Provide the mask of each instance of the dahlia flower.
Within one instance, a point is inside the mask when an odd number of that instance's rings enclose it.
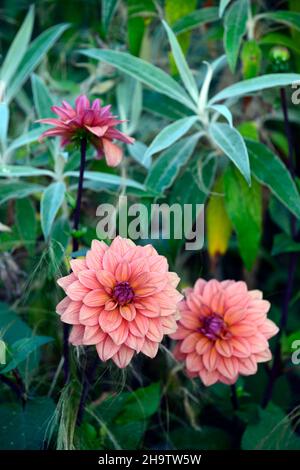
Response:
[[[73,325],[70,335],[69,340],[73,345],[95,345],[99,356],[102,361],[113,360],[118,367],[123,368],[127,366],[135,353],[141,352],[152,358],[157,354],[159,345],[165,334],[173,333],[177,327],[176,321],[178,317],[177,304],[183,297],[176,289],[179,279],[176,273],[168,272],[168,266],[166,258],[159,255],[151,245],[143,246],[137,246],[130,240],[117,237],[110,246],[97,240],[93,240],[91,248],[84,259],[70,260],[72,273],[57,280],[58,284],[64,289],[66,296],[57,306],[56,310],[63,322]]]
[[[75,102],[75,110],[68,102],[63,101],[61,106],[54,106],[51,108],[54,113],[58,115],[58,118],[48,118],[37,121],[55,127],[47,130],[42,134],[41,139],[45,137],[57,136],[61,136],[61,145],[64,146],[72,142],[77,143],[84,137],[96,148],[99,159],[104,155],[109,166],[114,167],[118,165],[122,158],[122,149],[111,141],[118,140],[129,144],[135,141],[114,127],[122,122],[112,115],[110,109],[110,105],[102,107],[99,99],[95,99],[91,105],[85,94],[77,98]]]
[[[248,290],[245,283],[228,280],[220,282],[216,280],[206,281],[200,278],[192,288],[186,290],[186,298],[180,302],[179,307],[181,317],[177,331],[170,336],[177,341],[174,351],[175,358],[185,362],[187,372],[190,377],[199,377],[207,387],[219,381],[229,385],[235,383],[239,375],[251,375],[257,372],[257,363],[269,361],[272,357],[267,340],[278,333],[278,327],[266,316],[271,304],[262,298],[262,293],[258,290]]]

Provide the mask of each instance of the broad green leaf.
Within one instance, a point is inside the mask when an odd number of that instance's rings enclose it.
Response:
[[[191,117],[187,117],[177,121],[163,128],[161,132],[157,135],[148,148],[144,156],[144,159],[148,159],[154,154],[163,150],[167,148],[178,140],[190,130],[193,125],[197,122],[198,118],[196,115]]]
[[[258,44],[255,40],[252,40],[244,42],[241,54],[243,79],[250,79],[259,75],[261,64],[262,56],[262,52]]]
[[[276,256],[276,255],[284,253],[291,253],[300,252],[300,243],[293,241],[293,239],[284,233],[279,234],[275,235],[273,243],[272,252],[271,251],[272,256]]]
[[[224,89],[212,98],[210,99],[209,104],[212,104],[218,101],[224,100],[230,98],[236,98],[240,96],[247,95],[258,91],[275,87],[283,87],[300,81],[300,74],[289,73],[283,74],[269,74],[239,82],[232,85]]]
[[[258,254],[262,232],[262,192],[260,184],[254,179],[250,188],[239,172],[231,165],[225,170],[224,179],[225,201],[227,213],[231,221],[237,235],[240,253],[246,267],[250,271]]]
[[[19,315],[12,310],[10,306],[3,302],[0,302],[0,335],[2,340],[10,347],[17,341],[25,337],[32,337],[32,331],[26,323],[21,319]]]
[[[23,23],[15,37],[8,51],[1,68],[0,73],[0,80],[4,82],[4,86],[6,89],[18,68],[28,48],[28,46],[31,36],[33,27],[34,19],[34,7],[32,4],[29,9],[28,13]]]
[[[161,393],[160,387],[159,383],[153,383],[147,387],[138,389],[131,393],[129,395],[118,418],[118,423],[122,424],[127,422],[139,420],[144,420],[149,417],[153,415],[158,409],[160,403]]]
[[[9,102],[15,97],[24,83],[28,78],[32,72],[38,65],[48,51],[62,34],[69,26],[66,24],[60,24],[50,28],[37,37],[29,46],[14,76],[8,86],[6,96],[6,101]]]
[[[224,191],[224,186],[223,177],[221,176],[216,180],[212,189],[212,193],[209,199],[206,209],[206,232],[208,251],[211,257],[225,254],[227,250],[232,231],[232,225],[225,208]]]
[[[127,146],[127,149],[131,157],[145,168],[147,169],[151,168],[152,160],[151,156],[146,156],[147,147],[144,143],[137,141],[136,141],[132,144]]]
[[[35,108],[39,119],[50,117],[51,113],[52,115],[51,108],[54,103],[49,90],[42,79],[37,74],[32,74],[31,78],[31,82],[34,102]]]
[[[64,183],[59,182],[55,182],[48,186],[44,192],[41,201],[41,223],[42,229],[45,239],[49,239],[48,238],[50,234],[55,217],[61,206],[63,202],[66,188]]]
[[[295,40],[288,36],[284,34],[280,33],[274,33],[276,32],[267,34],[266,35],[259,39],[259,45],[275,45],[273,46],[281,45],[286,47],[290,49],[298,54],[300,54],[300,47]]]
[[[256,20],[261,19],[265,19],[276,22],[282,23],[287,25],[298,30],[300,30],[300,13],[292,11],[278,10],[280,11],[271,11],[262,13],[256,16]]]
[[[138,182],[128,178],[122,178],[116,175],[112,174],[93,171],[84,171],[84,179],[102,183],[108,185],[118,187],[123,186],[135,188],[143,191],[146,189],[144,185]],[[69,171],[64,174],[65,177],[79,177],[79,171]]]
[[[220,105],[216,104],[217,105],[212,105],[207,108],[217,112],[219,114],[223,116],[227,121],[231,128],[232,126],[233,128],[233,121],[232,114],[228,107],[224,105]]]
[[[0,374],[4,374],[9,372],[17,367],[21,363],[27,359],[31,353],[37,349],[53,340],[53,338],[44,336],[31,336],[33,337],[21,339],[15,342],[11,347],[8,356],[13,358],[10,360],[8,360],[6,366],[0,370]]]
[[[212,123],[209,127],[209,134],[214,142],[234,164],[239,170],[249,185],[251,184],[251,177],[250,172],[249,159],[246,145],[241,135],[236,129],[231,127],[227,124],[221,123]]]
[[[8,154],[14,151],[23,146],[28,145],[32,143],[37,141],[41,135],[44,129],[40,128],[36,128],[36,129],[31,130],[23,134],[19,137],[14,140],[7,148],[5,153]]]
[[[5,403],[0,406],[0,449],[9,450],[42,450],[47,442],[47,431],[49,427],[50,421],[55,412],[55,405],[51,398],[45,397],[36,397],[35,395],[34,400],[29,400],[24,410],[20,404],[12,403]]]
[[[196,28],[202,24],[218,20],[218,8],[214,7],[207,8],[202,8],[201,10],[197,10],[181,18],[172,25],[173,30],[175,34],[180,34],[184,32],[189,31]]]
[[[286,416],[280,408],[272,404],[270,404],[267,409],[259,411],[259,421],[248,425],[242,437],[242,450],[300,450],[300,437],[293,432],[292,425],[288,416]]]
[[[194,101],[197,103],[198,96],[199,94],[197,85],[194,77],[187,63],[184,55],[176,36],[172,30],[167,23],[163,20],[163,24],[168,36],[169,41],[175,62],[182,81],[186,89]]]
[[[139,58],[133,56],[127,53],[110,50],[89,49],[80,51],[82,54],[93,59],[100,60],[110,64],[125,73],[142,82],[151,88],[176,100],[194,110],[194,105],[182,87],[171,77],[162,70],[147,62]]]
[[[2,102],[1,104],[0,102],[0,144],[5,147],[7,139],[8,126],[9,122],[9,109],[6,103]]]
[[[232,0],[220,0],[219,7],[219,17],[221,18],[223,15],[227,7],[231,1]]]
[[[193,153],[199,139],[199,135],[195,134],[180,141],[173,145],[160,155],[155,162],[150,170],[145,182],[146,187],[158,193],[163,193],[165,189],[171,186],[175,179],[180,169],[189,159]]]
[[[33,253],[34,247],[34,243],[36,238],[37,226],[36,219],[35,210],[29,198],[24,198],[16,200],[16,224],[22,240],[27,249],[31,253]]]
[[[6,181],[1,181],[0,190],[0,205],[11,199],[17,199],[26,197],[34,193],[39,193],[43,191],[44,187],[40,185],[28,183],[20,181],[14,181],[8,180]]]
[[[111,21],[116,10],[117,5],[119,0],[106,0],[101,2],[101,22],[104,33],[107,34]]]
[[[0,177],[11,177],[9,178],[18,177],[22,177],[39,176],[43,175],[45,176],[49,176],[53,178],[55,177],[55,174],[49,170],[31,167],[30,166],[12,165],[3,165],[5,166],[0,166]]]
[[[234,72],[235,70],[242,39],[246,31],[246,27],[248,15],[248,0],[236,0],[229,8],[225,16],[224,21],[224,46],[231,71]]]
[[[143,106],[145,110],[155,115],[163,117],[172,120],[176,120],[193,114],[192,111],[176,101],[166,96],[150,90],[143,90]]]
[[[278,200],[284,205],[298,218],[300,218],[300,196],[296,186],[288,170],[279,157],[274,154],[264,145],[258,142],[246,140],[246,143],[249,155],[252,173],[262,184],[266,185]]]

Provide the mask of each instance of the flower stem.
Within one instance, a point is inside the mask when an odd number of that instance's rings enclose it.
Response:
[[[275,382],[282,370],[281,349],[281,341],[282,333],[286,330],[288,319],[289,304],[292,296],[293,287],[297,263],[298,254],[294,252],[289,254],[288,271],[288,277],[283,300],[280,321],[280,327],[275,348],[273,364],[270,373],[269,378],[263,398],[261,406],[266,407],[271,399]],[[283,112],[285,132],[288,142],[288,165],[292,178],[295,179],[295,170],[293,154],[293,139],[288,114],[287,102],[285,89],[281,87],[280,91],[282,112]],[[296,219],[294,215],[291,215],[290,222],[292,238],[296,241],[297,236]]]
[[[76,204],[73,216],[73,229],[74,231],[78,230],[79,226],[80,218],[81,205],[83,186],[84,173],[86,160],[87,140],[85,137],[81,139],[80,146],[80,153],[81,157],[80,164],[80,170],[78,183]],[[64,368],[64,381],[66,385],[69,381],[70,371],[69,348],[68,337],[69,339],[69,325],[64,323],[63,326],[63,346]],[[78,251],[79,246],[79,242],[77,237],[73,235],[72,240],[72,249],[73,253]]]

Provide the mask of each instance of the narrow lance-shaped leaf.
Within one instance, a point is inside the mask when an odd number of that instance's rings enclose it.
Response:
[[[252,173],[260,182],[267,186],[277,199],[289,209],[296,217],[300,219],[300,196],[296,186],[289,172],[283,162],[264,145],[258,142],[246,140],[247,147],[248,149]]]
[[[54,103],[49,91],[43,80],[37,74],[32,74],[31,79],[34,103],[36,109],[37,115],[39,119],[49,117],[49,113],[51,113],[51,107]]]
[[[147,150],[144,156],[146,160],[154,154],[163,150],[171,145],[181,138],[185,134],[188,132],[198,119],[196,115],[178,120],[163,129],[155,138]]]
[[[0,370],[0,374],[3,374],[9,372],[14,369],[22,362],[27,359],[30,354],[43,345],[48,343],[54,339],[46,336],[34,336],[29,338],[25,338],[17,341],[13,344],[10,351],[12,358],[3,369]]]
[[[239,170],[249,185],[251,184],[250,168],[248,154],[246,146],[244,141],[241,135],[236,129],[231,127],[227,124],[219,123],[212,123],[209,127],[209,134],[212,139],[217,146],[221,149],[234,164]]]
[[[215,104],[217,105],[212,105],[207,108],[210,109],[221,115],[227,120],[228,124],[232,127],[233,125],[233,120],[231,111],[229,110],[227,106],[223,105],[221,105]]]
[[[230,7],[225,15],[224,24],[225,31],[224,32],[224,45],[229,65],[233,73],[236,66],[239,51],[243,35],[245,34],[248,14],[248,0],[237,0]]]
[[[122,186],[135,188],[143,191],[146,189],[144,185],[138,182],[128,178],[122,178],[117,175],[106,173],[90,171],[84,171],[84,179],[88,180],[102,183],[108,185],[116,186],[117,187]],[[64,174],[65,177],[79,177],[79,171],[69,171]]]
[[[42,129],[43,128],[39,127],[38,128],[30,130],[31,131],[26,132],[19,137],[12,141],[8,148],[7,148],[5,153],[8,154],[23,146],[28,145],[38,140],[42,133]]]
[[[29,9],[28,13],[21,27],[15,37],[10,47],[2,65],[0,73],[0,80],[4,82],[4,89],[7,86],[18,68],[20,63],[24,56],[28,47],[32,32],[34,20],[34,6],[32,5]]]
[[[262,90],[277,87],[281,87],[293,84],[300,81],[300,74],[289,73],[283,74],[270,74],[264,75],[236,83],[224,89],[218,93],[210,99],[209,104],[217,103],[215,102],[223,100],[230,98],[236,98],[240,96],[247,95]]]
[[[202,24],[218,20],[218,8],[214,7],[209,7],[207,8],[202,8],[201,10],[197,10],[184,16],[177,21],[172,26],[173,30],[175,34],[180,34],[184,32],[189,31],[196,28]]]
[[[9,109],[6,103],[2,102],[4,103],[0,103],[0,141],[1,145],[5,147],[7,138],[8,127],[9,121]]]
[[[118,0],[106,0],[101,2],[101,21],[103,30],[105,34],[107,34],[111,21],[116,10],[117,4],[118,4]]]
[[[183,53],[180,45],[174,33],[167,23],[163,20],[163,24],[168,36],[169,41],[177,68],[183,83],[186,89],[194,101],[197,103],[198,95],[199,94],[197,85],[194,77],[186,61],[185,57]]]
[[[39,176],[43,175],[52,177],[52,178],[56,177],[54,173],[50,171],[45,169],[32,167],[28,166],[14,165],[3,165],[5,166],[0,166],[0,177],[22,177]]]
[[[231,1],[232,0],[220,0],[219,7],[219,17],[221,18],[223,15],[227,7]]]
[[[49,237],[53,223],[58,212],[63,202],[66,188],[64,183],[59,182],[55,182],[48,186],[44,192],[41,201],[41,223],[42,229],[45,239]]]
[[[237,234],[240,253],[247,269],[251,269],[258,253],[262,231],[262,195],[261,186],[254,178],[250,188],[242,177],[234,167],[230,165],[225,172],[224,177],[225,202],[227,213]]]
[[[44,56],[57,40],[68,27],[68,24],[60,24],[50,28],[38,36],[29,46],[12,80],[8,85],[6,96],[6,101],[9,102],[13,99],[27,79],[43,58]]]
[[[276,22],[282,23],[287,25],[298,30],[300,30],[300,13],[298,12],[282,10],[278,10],[280,11],[273,11],[262,13],[256,16],[255,18],[256,20],[261,19],[265,19]]]
[[[83,55],[97,60],[101,60],[111,65],[128,74],[134,78],[142,82],[151,88],[176,100],[184,104],[189,108],[194,109],[194,105],[182,87],[171,77],[162,70],[143,60],[126,53],[116,51],[108,50],[89,49],[80,51]]]

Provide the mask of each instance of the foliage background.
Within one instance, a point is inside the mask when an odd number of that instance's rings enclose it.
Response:
[[[39,0],[30,8],[31,1],[1,1],[0,22],[1,80],[7,79],[8,86],[4,94],[0,87],[0,134],[1,148],[0,189],[0,359],[6,354],[6,362],[0,370],[0,449],[106,449],[171,449],[299,449],[299,367],[291,362],[294,340],[300,339],[298,237],[300,210],[298,144],[299,108],[291,102],[291,86],[284,90],[289,109],[289,127],[283,118],[281,95],[274,76],[264,78],[256,94],[228,97],[217,120],[229,134],[231,115],[239,137],[230,135],[231,147],[227,149],[214,135],[214,127],[205,128],[206,135],[198,141],[191,136],[204,130],[189,118],[195,112],[187,106],[130,77],[105,54],[107,49],[129,53],[163,69],[176,81],[181,81],[175,54],[171,52],[162,18],[172,27],[199,88],[207,76],[204,61],[216,64],[209,96],[234,83],[271,73],[278,74],[278,85],[290,85],[293,79],[279,79],[281,73],[296,73],[300,71],[299,39],[300,9],[297,1],[273,1],[251,2],[252,15],[260,15],[252,32],[247,1],[220,2],[226,10],[220,19],[218,1],[82,0],[65,1]],[[54,308],[63,295],[54,281],[69,269],[66,260],[71,254],[71,216],[75,196],[79,162],[79,151],[62,151],[55,141],[42,144],[37,141],[42,129],[35,120],[49,115],[50,104],[73,99],[82,92],[112,104],[116,114],[128,119],[123,128],[138,140],[134,147],[125,149],[126,156],[120,169],[112,170],[89,154],[80,231],[81,255],[95,237],[95,210],[101,202],[116,203],[119,193],[127,194],[131,201],[153,202],[206,203],[206,237],[204,249],[199,252],[184,252],[182,241],[151,241],[182,279],[181,288],[191,284],[199,277],[244,279],[250,288],[259,288],[272,303],[271,318],[283,326],[279,342],[271,340],[279,361],[268,407],[262,407],[272,365],[260,367],[256,376],[240,378],[237,384],[238,409],[233,409],[229,387],[220,384],[205,388],[196,380],[188,380],[169,352],[170,340],[166,338],[155,361],[139,356],[125,372],[106,364],[96,363],[94,349],[71,350],[72,381],[64,388],[62,369],[62,328]],[[83,424],[75,426],[81,388],[80,381],[86,363],[93,377]],[[252,174],[252,188],[247,185],[250,174],[238,158],[244,151],[242,136],[246,139]],[[163,148],[153,149],[150,145],[161,130],[177,122],[178,128],[168,128]],[[27,14],[27,20],[20,42],[9,58],[7,53]],[[288,323],[282,324],[283,298],[288,304]],[[29,38],[40,38],[33,44]],[[293,170],[288,162],[293,159]]]

